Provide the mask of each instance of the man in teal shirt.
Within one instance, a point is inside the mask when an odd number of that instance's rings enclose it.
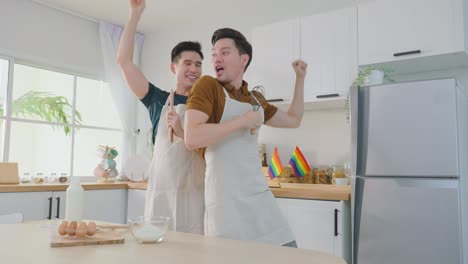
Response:
[[[154,144],[160,119],[161,110],[169,96],[169,92],[163,90],[150,83],[139,68],[133,62],[134,39],[138,22],[145,6],[145,1],[141,0],[130,0],[131,7],[130,18],[122,34],[118,52],[117,60],[127,84],[131,90],[143,103],[147,108],[149,112],[153,128],[153,134],[152,138]],[[171,60],[170,69],[175,76],[176,80],[176,86],[174,100],[174,104],[185,104],[190,90],[195,82],[202,75],[202,66],[203,54],[201,50],[201,45],[197,42],[185,41],[176,45],[171,52]],[[179,118],[174,112],[169,112],[168,117],[168,126],[172,127],[176,136],[183,138],[183,133]]]
[[[146,95],[140,99],[145,106],[148,110],[150,117],[152,125],[152,141],[154,145],[155,139],[157,133],[157,129],[160,119],[161,111],[164,105],[167,100],[170,93],[159,88],[150,82],[148,82],[148,88]],[[184,52],[195,53],[199,54],[200,58],[203,59],[200,44],[193,42],[187,42],[180,42],[172,51],[171,58],[172,64],[187,64]],[[193,84],[192,83],[190,78],[189,81],[185,84],[187,88],[184,89],[184,93],[180,94],[176,92],[174,96],[174,105],[182,104],[186,104],[188,92]],[[196,75],[198,79],[202,72]],[[201,59],[199,62],[201,67]]]
[[[138,67],[132,61],[134,41],[137,25],[145,7],[145,0],[130,0],[130,17],[122,34],[118,52],[118,63],[130,89],[147,108],[149,112],[153,127],[153,136],[154,150],[152,162],[148,169],[149,174],[145,202],[145,219],[156,216],[171,217],[170,229],[177,231],[204,234],[204,186],[205,164],[203,159],[196,152],[188,150],[184,143],[184,131],[182,125],[187,97],[194,83],[202,75],[202,55],[200,43],[187,41],[177,44],[172,51],[170,69],[176,79],[176,83],[174,99],[174,109],[170,108],[168,98],[170,93],[162,90],[149,82]],[[173,142],[169,136],[170,127],[174,134]]]

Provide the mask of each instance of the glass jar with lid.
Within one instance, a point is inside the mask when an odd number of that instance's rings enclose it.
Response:
[[[313,174],[314,168],[311,168],[311,171],[310,171],[302,176],[302,177],[299,178],[299,182],[302,183],[313,184],[314,182],[314,172]]]
[[[332,179],[331,168],[327,166],[321,166],[317,168],[316,168],[314,172],[314,183],[319,184],[332,184]]]
[[[344,166],[335,165],[331,167],[332,171],[332,182],[335,183],[335,179],[340,178],[346,178],[346,172]]]

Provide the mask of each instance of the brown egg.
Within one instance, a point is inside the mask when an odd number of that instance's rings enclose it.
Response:
[[[76,236],[79,238],[85,238],[87,233],[87,224],[84,222],[80,222],[78,225],[77,229],[76,230]]]
[[[75,236],[76,233],[77,223],[76,221],[71,221],[68,225],[66,230],[68,235],[71,236]]]
[[[58,233],[63,236],[67,234],[67,231],[68,221],[62,221],[59,226],[58,229]]]
[[[88,223],[87,228],[87,235],[89,236],[93,236],[97,231],[97,227],[95,223],[95,222],[90,221],[92,222],[90,222]]]

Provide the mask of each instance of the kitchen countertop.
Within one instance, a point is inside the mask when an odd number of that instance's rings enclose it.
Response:
[[[126,241],[122,244],[76,246],[70,247],[50,248],[46,221],[39,222],[28,222],[20,224],[0,225],[0,255],[3,263],[29,263],[44,264],[67,263],[71,264],[80,263],[111,263],[115,264],[126,263],[171,263],[175,264],[182,263],[230,264],[249,263],[264,264],[307,263],[340,264],[345,264],[344,259],[317,251],[269,245],[252,242],[231,240],[177,232],[168,232],[167,241],[157,244],[138,244],[128,231],[123,234]]]
[[[351,199],[351,188],[349,185],[345,186],[314,184],[290,184],[285,188],[270,188],[275,197],[288,198],[306,199],[346,201]],[[68,183],[63,184],[59,183],[41,183],[43,184],[25,183],[27,184],[4,185],[0,185],[0,193],[5,192],[31,192],[54,191],[64,191],[68,188]],[[136,189],[145,190],[147,185],[143,182],[126,182],[104,183],[83,182],[82,185],[85,190],[98,190],[121,189]]]

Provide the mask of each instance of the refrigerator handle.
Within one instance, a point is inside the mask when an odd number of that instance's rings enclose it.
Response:
[[[338,236],[339,232],[338,234],[338,214],[339,210],[337,209],[335,209],[334,212],[334,235],[335,237]]]
[[[47,219],[51,220],[52,218],[52,197],[49,197],[48,200],[49,200],[49,204],[48,215]]]
[[[358,92],[359,86],[351,86],[349,92],[349,119],[351,130],[351,165],[351,175],[356,177],[357,173],[357,158],[358,152],[357,154],[358,142],[357,143],[358,135]]]

